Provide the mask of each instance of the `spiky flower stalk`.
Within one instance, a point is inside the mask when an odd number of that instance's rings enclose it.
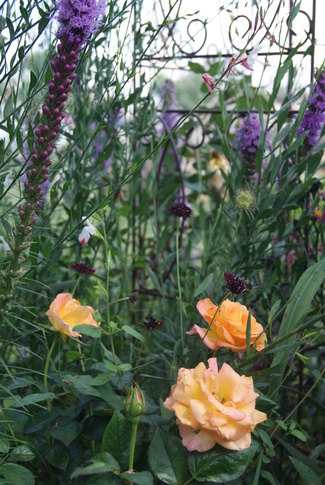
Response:
[[[252,177],[256,171],[256,154],[258,149],[260,137],[262,133],[262,127],[257,113],[251,113],[243,119],[241,126],[238,128],[234,142],[234,147],[242,157],[242,162],[247,168],[246,174],[248,177]],[[266,134],[265,145],[268,150],[272,149],[269,133],[267,130]]]
[[[61,122],[65,116],[63,112],[69,93],[72,89],[72,82],[76,77],[76,69],[80,51],[87,39],[98,27],[100,23],[99,19],[104,13],[105,3],[101,0],[75,0],[73,5],[69,0],[62,0],[57,3],[58,9],[58,19],[60,26],[57,36],[59,40],[57,48],[59,54],[51,62],[53,76],[48,85],[49,92],[42,107],[42,119],[34,131],[35,140],[30,159],[31,163],[26,174],[27,178],[24,184],[24,201],[19,206],[19,214],[20,222],[13,228],[10,243],[9,260],[6,265],[6,269],[2,269],[0,283],[1,294],[0,299],[0,318],[5,314],[8,303],[14,297],[14,290],[17,285],[22,274],[21,266],[25,260],[23,253],[29,246],[29,241],[35,219],[35,213],[41,210],[42,206],[41,199],[44,194],[42,184],[47,180],[50,166],[52,162],[50,158],[55,146],[55,140],[61,128]]]
[[[297,131],[297,137],[308,130],[309,132],[304,142],[305,147],[309,150],[318,143],[321,133],[325,123],[325,70],[323,70],[319,76],[311,94],[308,107],[305,112],[304,116]]]

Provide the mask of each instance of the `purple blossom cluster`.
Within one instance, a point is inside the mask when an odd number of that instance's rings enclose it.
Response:
[[[95,269],[92,268],[83,261],[79,263],[75,263],[72,265],[72,269],[74,269],[80,275],[89,275],[95,273]]]
[[[314,87],[310,98],[308,107],[305,112],[304,116],[297,131],[297,137],[307,131],[309,131],[305,141],[308,147],[311,148],[315,146],[318,142],[325,123],[325,70],[323,70],[320,75],[317,82]]]
[[[148,331],[151,332],[157,327],[158,328],[162,326],[163,324],[163,322],[157,320],[151,316],[148,322],[145,324]]]
[[[234,142],[234,147],[242,157],[244,162],[251,164],[251,163],[255,163],[255,158],[259,143],[259,141],[262,131],[262,127],[257,113],[251,113],[243,119],[241,126],[238,128]],[[270,151],[272,147],[269,134],[267,130],[266,135],[265,147]]]
[[[178,217],[182,217],[185,221],[190,217],[192,213],[192,209],[186,204],[181,202],[177,202],[172,206],[168,208],[168,213],[174,215]]]
[[[60,28],[57,34],[58,39],[65,35],[71,35],[79,37],[82,43],[93,33],[98,29],[101,24],[101,19],[105,12],[106,4],[104,0],[57,0],[57,4],[58,14],[57,19],[60,24]]]
[[[224,277],[227,283],[226,288],[234,294],[238,294],[242,295],[247,291],[252,289],[252,285],[242,277],[239,275],[233,275],[231,272],[227,274],[228,273],[224,272]]]

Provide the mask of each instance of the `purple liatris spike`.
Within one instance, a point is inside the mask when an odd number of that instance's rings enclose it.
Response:
[[[238,128],[234,142],[234,147],[242,157],[243,163],[245,163],[249,169],[252,175],[255,171],[256,157],[259,141],[262,131],[262,127],[257,113],[251,113],[243,119],[241,126]],[[272,147],[268,130],[266,133],[265,148],[270,151]]]
[[[82,42],[98,29],[101,24],[101,19],[105,12],[106,4],[104,0],[58,0],[57,2],[58,16],[57,17],[60,24],[60,28],[57,35],[60,39],[65,34],[79,37]]]
[[[317,82],[314,87],[310,98],[309,103],[297,132],[297,137],[308,130],[309,132],[305,140],[305,145],[309,148],[314,147],[318,142],[325,123],[325,69],[320,75]]]

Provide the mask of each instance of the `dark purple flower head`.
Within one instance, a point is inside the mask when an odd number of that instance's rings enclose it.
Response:
[[[145,324],[148,331],[151,332],[157,327],[158,328],[162,326],[163,324],[163,322],[157,320],[151,316],[148,322]]]
[[[169,208],[168,209],[168,213],[179,217],[183,217],[183,218],[185,222],[187,218],[191,216],[192,212],[192,210],[189,206],[184,203],[175,203],[174,205]]]
[[[314,87],[310,98],[308,107],[305,112],[304,116],[297,131],[297,138],[303,133],[309,131],[307,136],[305,142],[309,148],[314,147],[318,142],[325,123],[325,69],[320,75],[317,82]]]
[[[252,285],[242,277],[238,275],[234,275],[230,272],[228,274],[224,272],[224,276],[226,280],[227,283],[226,288],[234,294],[240,294],[242,295],[247,291],[252,289]]]
[[[60,24],[60,28],[57,35],[59,38],[64,34],[78,36],[83,41],[98,29],[101,24],[101,17],[105,14],[106,2],[103,0],[57,0],[57,6],[58,14],[57,19]]]
[[[95,273],[95,270],[88,266],[84,261],[80,263],[74,263],[72,266],[73,269],[81,275],[82,274],[90,275],[91,274]]]
[[[262,129],[258,114],[256,113],[252,113],[243,119],[241,126],[238,128],[234,142],[234,147],[246,162],[255,161],[255,156],[258,148],[260,135],[261,135]],[[266,136],[266,147],[269,151],[272,148],[268,130]]]

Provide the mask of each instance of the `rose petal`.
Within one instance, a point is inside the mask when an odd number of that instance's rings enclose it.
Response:
[[[214,435],[215,434],[208,431],[197,429],[199,430],[194,430],[190,427],[180,423],[176,422],[178,425],[180,434],[182,438],[182,443],[190,452],[195,450],[201,452],[207,451],[213,448],[216,442]]]

